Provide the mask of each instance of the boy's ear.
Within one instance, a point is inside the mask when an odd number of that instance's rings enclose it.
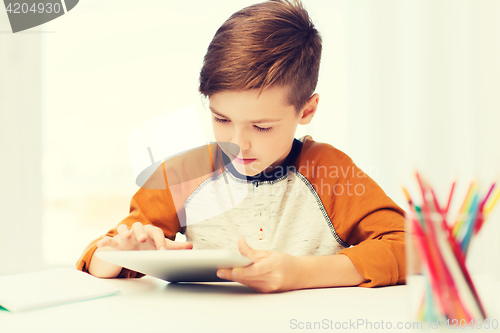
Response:
[[[304,125],[310,123],[317,109],[319,101],[319,95],[315,92],[310,98],[299,114],[300,119],[299,120],[299,124]]]

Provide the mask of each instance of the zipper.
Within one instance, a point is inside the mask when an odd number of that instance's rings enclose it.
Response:
[[[258,187],[259,184],[258,181],[254,180],[253,182],[252,180],[253,188],[252,186],[253,191],[253,195],[255,192],[255,188]]]

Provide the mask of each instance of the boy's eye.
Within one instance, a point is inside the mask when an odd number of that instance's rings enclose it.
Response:
[[[266,128],[262,127],[261,127],[254,125],[254,128],[258,131],[263,132],[267,132],[271,130],[273,128],[271,127]],[[214,115],[214,121],[221,123],[228,123],[229,121],[229,120],[221,118],[215,117]]]
[[[225,119],[214,117],[214,119],[215,121],[220,123],[224,123],[229,122],[227,121],[229,120]]]
[[[254,126],[256,130],[260,131],[261,132],[267,132],[271,130],[273,128],[271,127],[266,128],[255,126]]]

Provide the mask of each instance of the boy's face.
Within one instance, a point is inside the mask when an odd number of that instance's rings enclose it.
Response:
[[[212,113],[212,120],[215,139],[219,142],[229,142],[238,146],[239,150],[232,151],[230,147],[223,150],[232,160],[232,164],[239,173],[249,176],[255,175],[263,171],[268,172],[277,166],[281,165],[291,150],[297,125],[309,123],[316,109],[319,96],[315,94],[301,111],[297,114],[295,107],[286,103],[286,88],[280,87],[270,87],[260,94],[258,89],[239,91],[226,91],[213,94],[210,98],[209,106]]]

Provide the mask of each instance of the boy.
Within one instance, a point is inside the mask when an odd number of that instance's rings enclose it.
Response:
[[[209,99],[215,137],[218,143],[176,157],[163,163],[132,199],[130,215],[104,237],[90,244],[77,264],[78,268],[100,277],[137,277],[141,274],[93,258],[94,251],[157,249],[223,248],[236,249],[255,262],[246,268],[220,269],[217,274],[222,278],[242,283],[261,292],[272,292],[308,288],[357,285],[368,287],[405,283],[404,230],[404,212],[384,193],[380,187],[357,167],[348,156],[328,144],[314,142],[309,136],[296,140],[294,134],[298,124],[309,124],[316,111],[320,97],[314,91],[317,83],[321,51],[321,38],[299,1],[278,0],[252,5],[233,14],[218,30],[208,48],[200,75],[200,92]],[[188,242],[183,243],[174,241],[177,232],[185,232]],[[210,165],[209,173],[200,165]]]

